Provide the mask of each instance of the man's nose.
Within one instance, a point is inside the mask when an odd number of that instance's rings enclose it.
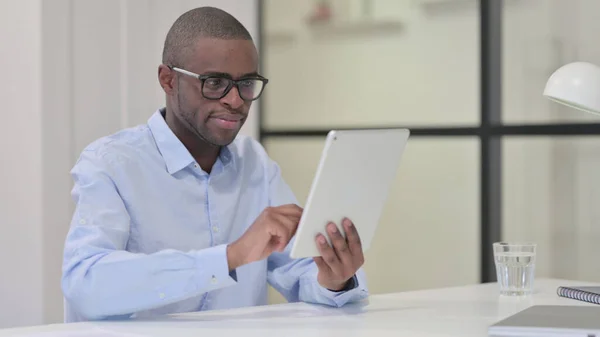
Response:
[[[229,92],[221,99],[221,103],[233,109],[237,109],[241,107],[244,103],[243,99],[241,98],[237,87],[233,86]]]

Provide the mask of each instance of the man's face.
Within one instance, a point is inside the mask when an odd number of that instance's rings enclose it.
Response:
[[[202,82],[193,77],[177,73],[175,80],[177,84],[172,99],[172,109],[174,114],[189,131],[210,144],[218,146],[226,146],[234,140],[246,120],[252,101],[246,101],[241,98],[237,87],[233,86],[225,96],[219,99],[208,99],[202,95]],[[208,38],[200,38],[183,65],[175,65],[183,68],[188,71],[201,75],[225,76],[235,80],[257,74],[258,62],[258,56],[254,44],[249,40],[227,40]],[[222,81],[216,80],[206,80],[204,84],[205,88],[205,93],[212,88],[217,88]]]

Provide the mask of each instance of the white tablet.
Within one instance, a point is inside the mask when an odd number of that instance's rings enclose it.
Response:
[[[409,129],[372,129],[370,130],[333,130],[329,132],[302,216],[295,237],[290,256],[296,258],[320,256],[316,242],[317,233],[322,233],[331,242],[325,228],[328,222],[334,222],[345,236],[341,221],[344,217],[348,217],[354,224],[360,236],[364,252],[369,249],[381,216],[390,188],[396,177],[401,157],[409,137]]]

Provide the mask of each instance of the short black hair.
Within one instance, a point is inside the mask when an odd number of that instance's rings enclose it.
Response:
[[[174,23],[167,34],[164,45],[162,59],[163,64],[171,66],[182,66],[181,63],[197,39],[203,37],[222,39],[229,39],[252,40],[251,36],[247,29],[232,15],[220,9],[206,6],[208,7],[201,7],[190,10],[181,15]]]

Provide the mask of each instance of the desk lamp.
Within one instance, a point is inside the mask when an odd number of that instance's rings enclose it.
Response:
[[[553,73],[548,80],[544,90],[543,95],[551,100],[570,107],[583,111],[596,114],[600,114],[600,67],[590,63],[584,62],[574,62],[562,66]]]

